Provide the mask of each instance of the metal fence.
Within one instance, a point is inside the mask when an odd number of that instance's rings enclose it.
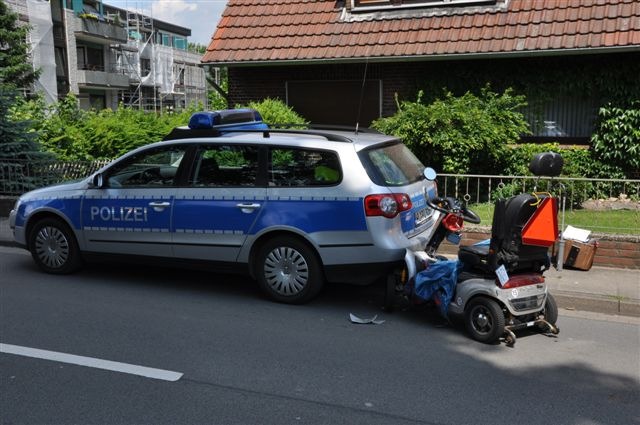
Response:
[[[83,178],[89,175],[111,161],[107,160],[87,161],[65,161],[43,160],[32,161],[22,160],[0,160],[0,195],[9,196],[16,196],[34,189],[56,183]]]
[[[593,232],[626,235],[640,235],[640,180],[624,179],[560,178],[520,176],[448,174],[439,174],[437,179],[439,196],[450,196],[464,200],[485,215],[481,220],[490,226],[493,209],[491,205],[496,199],[526,192],[547,192],[561,198],[560,213],[564,225],[570,224],[576,227],[586,227]]]
[[[559,178],[520,176],[445,174],[440,174],[437,179],[439,196],[453,196],[479,208],[484,223],[491,223],[492,207],[482,207],[483,203],[489,205],[499,198],[525,192],[550,192],[564,199],[564,213],[561,217],[565,224],[576,224],[580,227],[585,211],[603,211],[587,215],[589,230],[603,233],[640,235],[640,180],[622,179]],[[13,161],[0,160],[0,196],[17,196],[30,190],[56,183],[86,177],[108,163],[110,160],[65,162],[57,161]],[[618,215],[612,215],[610,211],[617,211]]]

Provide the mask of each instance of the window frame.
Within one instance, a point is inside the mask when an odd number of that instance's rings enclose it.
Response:
[[[503,0],[349,0],[351,3],[352,10],[355,12],[363,11],[362,12],[382,10],[391,10],[413,8],[429,8],[465,6],[483,5],[494,6]]]
[[[217,189],[240,188],[253,188],[264,187],[263,168],[262,164],[264,161],[264,147],[250,143],[218,143],[214,144],[200,144],[195,147],[191,161],[191,165],[188,172],[186,172],[186,179],[185,183],[186,187],[194,189]],[[254,182],[252,184],[240,185],[196,185],[196,179],[199,169],[203,153],[210,150],[218,150],[224,147],[251,148],[255,150],[256,160],[256,173]]]
[[[321,188],[334,187],[340,185],[344,179],[344,172],[341,160],[340,155],[337,151],[330,149],[283,145],[273,145],[269,147],[267,154],[266,169],[266,182],[269,189],[289,189],[312,188]],[[313,153],[324,153],[333,155],[337,165],[338,178],[334,181],[329,182],[325,184],[321,183],[300,185],[282,185],[274,184],[273,174],[272,159],[274,150],[280,150],[301,151]]]
[[[166,189],[179,187],[183,185],[184,179],[185,169],[191,169],[191,164],[193,161],[193,147],[189,145],[179,144],[173,144],[164,146],[157,146],[143,150],[127,156],[116,162],[103,173],[106,184],[106,188],[118,190],[129,189]],[[142,156],[147,156],[164,151],[170,150],[183,150],[183,155],[177,168],[171,185],[159,185],[155,186],[145,185],[128,185],[116,186],[112,185],[111,180],[115,172],[121,171],[125,168],[128,167]]]

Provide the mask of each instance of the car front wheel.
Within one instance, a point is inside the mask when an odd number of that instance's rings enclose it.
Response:
[[[320,263],[315,253],[307,244],[293,238],[283,237],[277,237],[267,242],[260,248],[256,257],[255,270],[259,286],[269,297],[278,302],[293,304],[299,304],[307,302],[317,295],[323,286],[324,279]]]
[[[82,263],[77,242],[73,233],[69,227],[59,219],[53,218],[46,218],[37,222],[30,233],[29,242],[29,248],[33,258],[38,266],[45,272],[55,274],[66,274],[71,273],[79,269]]]

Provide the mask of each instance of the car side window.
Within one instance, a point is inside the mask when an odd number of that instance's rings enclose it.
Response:
[[[273,148],[270,153],[269,172],[269,185],[278,187],[323,186],[330,186],[338,184],[342,179],[341,169],[337,154],[331,151],[288,148]]]
[[[186,147],[164,147],[142,152],[111,168],[108,172],[108,181],[110,187],[169,187],[174,185],[178,169],[185,154]]]
[[[248,145],[219,145],[221,146],[204,147],[201,149],[196,159],[193,175],[190,179],[190,185],[198,187],[250,187],[255,186],[258,172],[258,151],[257,147]]]

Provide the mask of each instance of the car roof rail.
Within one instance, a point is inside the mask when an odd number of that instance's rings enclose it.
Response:
[[[193,138],[216,138],[233,133],[242,133],[247,134],[258,133],[262,134],[263,138],[267,139],[271,137],[272,133],[279,134],[295,134],[316,136],[325,138],[328,141],[350,143],[354,141],[347,137],[333,133],[324,131],[308,130],[276,129],[232,129],[202,128],[194,129],[187,127],[176,127],[161,140],[166,141]]]
[[[370,134],[384,134],[379,131],[372,128],[366,127],[360,127],[345,125],[340,125],[318,124],[311,124],[307,127],[312,130],[322,130],[345,131],[349,131],[355,134],[359,133]]]

